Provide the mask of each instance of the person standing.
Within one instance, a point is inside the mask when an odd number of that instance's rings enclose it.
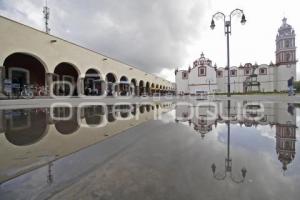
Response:
[[[294,95],[295,95],[294,90],[294,77],[293,76],[289,79],[288,80],[288,94],[289,96]]]

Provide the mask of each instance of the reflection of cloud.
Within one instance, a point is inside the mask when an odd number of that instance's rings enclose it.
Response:
[[[255,152],[271,152],[275,151],[274,138],[270,139],[270,137],[266,137],[259,133],[262,131],[258,129],[253,127],[250,128],[246,127],[241,127],[238,125],[231,125],[230,129],[231,139],[231,146],[234,148],[240,148],[249,150]],[[218,140],[223,143],[227,143],[227,126],[223,131],[219,132],[218,136]]]
[[[168,124],[166,123],[173,123],[176,116],[175,110],[171,110],[173,111],[170,111],[166,113],[162,113],[161,120],[160,118],[161,122]]]
[[[275,127],[272,128],[268,125],[264,126],[260,126],[260,124],[257,128],[258,132],[257,133],[264,137],[266,137],[273,140],[276,140],[275,135],[276,135],[275,132]]]

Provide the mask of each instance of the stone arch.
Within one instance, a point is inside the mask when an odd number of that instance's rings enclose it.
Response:
[[[107,82],[116,83],[118,79],[117,78],[117,77],[114,73],[110,72],[106,74],[105,79]]]
[[[6,57],[3,63],[4,69],[4,78],[10,80],[14,85],[13,92],[20,91],[26,85],[30,85],[34,87],[34,89],[38,89],[46,86],[46,73],[49,71],[46,65],[40,58],[35,55],[28,53],[23,53],[17,52],[13,53]],[[38,92],[34,92],[34,95],[38,95]]]
[[[61,62],[55,67],[54,72],[53,79],[54,81],[58,81],[58,84],[55,84],[54,90],[54,94],[58,95],[67,96],[65,95],[77,96],[78,94],[77,82],[79,77],[80,77],[80,72],[78,68],[73,64],[68,62]]]
[[[131,79],[131,84],[133,87],[134,88],[131,87],[131,90],[134,90],[134,93],[136,97],[138,94],[137,80],[134,78]],[[130,92],[133,93],[133,91]]]
[[[84,86],[84,94],[87,95],[95,95],[97,96],[103,93],[103,89],[104,90],[102,82],[99,80],[102,80],[101,74],[99,70],[93,68],[89,68],[85,73],[83,88]]]
[[[144,86],[145,87],[144,85],[144,81],[142,80],[140,80],[139,85],[139,92],[140,96],[144,94],[145,90]]]
[[[105,78],[107,85],[107,96],[113,96],[114,94],[113,90],[115,90],[116,92],[117,86],[115,85],[115,88],[113,88],[114,86],[115,83],[116,85],[117,81],[118,80],[116,75],[114,73],[110,72],[106,74]]]
[[[85,71],[84,75],[85,73],[85,76],[88,74],[92,75],[90,76],[100,77],[101,81],[103,79],[102,74],[98,69],[91,67],[93,68],[89,68]]]
[[[150,82],[146,82],[146,94],[149,95],[150,93]]]
[[[119,86],[119,92],[120,96],[127,96],[129,94],[130,84],[128,81],[128,78],[127,77],[123,75],[122,77],[121,75]]]
[[[121,76],[120,81],[120,82],[123,81],[128,81],[128,78],[125,76]]]
[[[153,82],[151,85],[150,92],[151,90],[151,95],[152,95],[156,92],[155,85]]]

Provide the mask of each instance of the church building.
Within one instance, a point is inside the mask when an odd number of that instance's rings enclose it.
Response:
[[[276,58],[275,65],[272,61],[270,64],[256,64],[248,63],[238,66],[231,66],[229,69],[231,93],[262,92],[279,92],[288,90],[287,82],[292,76],[296,81],[296,65],[297,61],[296,57],[295,32],[291,25],[287,24],[287,19],[283,17],[282,24],[278,30],[278,33],[276,37]],[[204,56],[203,52],[198,60],[194,60],[192,69],[191,67],[185,70],[180,70],[176,69],[175,71],[177,94],[180,95],[197,95],[203,93],[227,93],[228,75],[228,68],[221,67],[217,67],[217,65],[212,65],[212,61]]]

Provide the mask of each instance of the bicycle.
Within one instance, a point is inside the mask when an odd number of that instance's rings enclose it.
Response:
[[[21,97],[25,99],[32,99],[34,96],[34,94],[32,90],[31,86],[27,85],[24,85],[20,94]]]

